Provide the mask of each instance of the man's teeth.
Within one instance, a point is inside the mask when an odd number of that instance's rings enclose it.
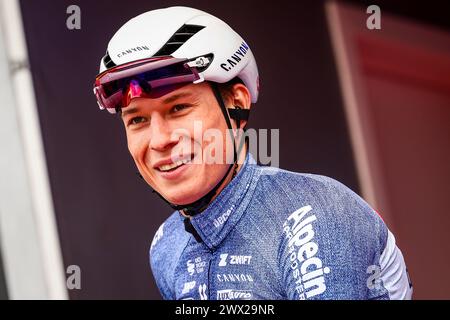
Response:
[[[191,161],[188,159],[183,159],[185,160],[181,160],[174,162],[175,163],[160,166],[159,169],[161,171],[168,171],[180,166],[189,162]]]

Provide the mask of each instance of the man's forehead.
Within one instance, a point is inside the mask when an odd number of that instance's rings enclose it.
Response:
[[[196,94],[193,90],[185,89],[180,89],[178,90],[170,93],[163,97],[163,99],[161,102],[164,104],[168,104],[173,102],[177,100],[177,99],[191,97],[195,96]]]

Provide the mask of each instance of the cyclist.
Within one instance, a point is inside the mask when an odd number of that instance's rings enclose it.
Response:
[[[251,106],[258,101],[259,81],[257,65],[249,45],[225,22],[203,11],[186,7],[171,7],[143,13],[124,24],[111,39],[94,84],[94,92],[101,108],[120,115],[125,126],[129,150],[142,177],[175,211],[157,230],[150,247],[150,265],[161,295],[168,299],[410,299],[412,291],[403,257],[392,234],[377,213],[360,197],[341,183],[325,176],[295,173],[276,168],[257,165],[244,142],[244,134]]]

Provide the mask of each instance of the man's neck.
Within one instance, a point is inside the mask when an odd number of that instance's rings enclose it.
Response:
[[[233,168],[229,171],[225,180],[222,184],[218,189],[208,205],[209,206],[216,198],[222,191],[232,180],[239,172],[241,169],[245,161],[247,154],[247,147],[245,144],[238,156],[238,160],[234,165],[233,163],[233,167],[236,166],[236,168]],[[180,210],[180,213],[184,216],[188,218],[189,218],[193,217],[184,212],[184,210]]]

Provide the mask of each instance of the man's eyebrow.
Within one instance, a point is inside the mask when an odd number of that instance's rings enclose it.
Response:
[[[128,109],[127,107],[127,110],[126,110],[121,113],[121,117],[123,118],[129,114],[132,114],[137,112],[139,110],[136,108],[132,108]]]

